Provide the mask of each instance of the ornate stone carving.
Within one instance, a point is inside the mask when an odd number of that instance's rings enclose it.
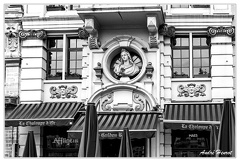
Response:
[[[59,86],[58,87],[58,88],[54,86],[50,87],[50,90],[51,96],[49,97],[53,99],[54,98],[60,99],[61,97],[62,99],[69,98],[77,98],[76,94],[78,91],[78,90],[77,86],[74,86],[74,85],[70,87],[69,87],[66,85],[61,85]]]
[[[136,104],[134,108],[136,112],[137,111],[143,111],[143,110],[145,107],[145,98],[141,95],[135,92],[133,92],[133,102]]]
[[[163,35],[164,36],[171,37],[169,38],[175,37],[175,27],[173,26],[169,26],[166,24],[164,24],[160,26],[159,29],[159,34]]]
[[[102,77],[103,67],[102,69],[101,64],[99,61],[97,64],[97,68],[96,66],[94,69],[96,73],[97,74],[95,74],[97,78],[101,79]]]
[[[154,69],[151,62],[148,62],[148,64],[146,68],[146,75],[148,79],[151,79],[153,74]]]
[[[110,93],[108,94],[102,98],[102,105],[101,106],[103,111],[111,111],[112,107],[110,104],[113,102],[113,93]]]
[[[158,42],[159,44],[158,37],[158,24],[157,17],[154,15],[150,15],[148,16],[147,17],[147,26],[149,33],[149,44],[150,48],[158,48]]]
[[[20,57],[20,53],[18,49],[19,45],[19,40],[18,36],[19,28],[19,23],[13,23],[15,24],[8,23],[10,24],[5,24],[5,34],[7,38],[6,41],[8,42],[6,42],[7,44],[5,52],[5,57],[7,58],[11,58]]]
[[[181,85],[178,86],[177,91],[179,92],[178,97],[193,97],[206,96],[206,94],[204,92],[206,91],[206,87],[205,84],[196,85],[195,83],[190,83],[185,86]]]
[[[42,39],[46,39],[47,37],[46,31],[44,30],[21,30],[19,33],[19,37],[22,39],[33,38]]]
[[[90,18],[86,18],[85,21],[85,29],[89,34],[90,36],[88,38],[88,44],[90,49],[99,49],[99,48],[101,45],[100,40],[99,42],[98,38],[97,23],[95,19],[93,18],[95,17],[88,17]]]
[[[235,37],[235,27],[231,26],[232,27],[225,27],[222,26],[218,27],[209,27],[207,28],[207,32],[208,36],[213,37],[217,35],[226,35],[231,37]]]
[[[78,31],[78,35],[80,39],[87,39],[89,37],[89,33],[87,32],[85,28],[79,28]]]

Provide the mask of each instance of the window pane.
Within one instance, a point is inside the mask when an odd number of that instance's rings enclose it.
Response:
[[[56,62],[55,61],[51,61],[50,65],[51,67],[51,69],[56,69]]]
[[[200,71],[200,68],[194,68],[193,72],[194,74],[192,75],[198,75]]]
[[[75,52],[70,52],[70,58],[69,59],[71,60],[75,60],[76,58],[76,52],[74,51]]]
[[[181,68],[173,68],[173,74],[174,76],[182,74],[181,73]]]
[[[82,70],[81,69],[77,69],[77,74],[83,75],[82,74]]]
[[[63,48],[63,40],[59,39],[57,41],[57,48]]]
[[[77,68],[82,68],[82,61],[77,61]]]
[[[181,67],[181,59],[174,59],[173,62],[173,67]]]
[[[76,73],[75,69],[70,69],[70,74],[72,74]]]
[[[180,46],[180,42],[182,42],[180,40],[182,39],[180,38],[176,38],[176,45],[174,46]]]
[[[181,58],[180,55],[180,50],[173,50],[173,58]]]
[[[63,53],[61,52],[57,52],[57,60],[62,60],[63,56]]]
[[[70,66],[71,70],[72,68],[76,68],[76,61],[70,61]]]
[[[77,59],[82,59],[82,51],[77,51]]]
[[[76,39],[70,39],[70,48],[76,48]]]
[[[77,39],[77,48],[81,48],[82,46],[82,40],[81,39]]]
[[[62,67],[62,61],[57,61],[57,65],[56,68],[61,69]]]
[[[189,59],[182,59],[182,67],[189,67]]]
[[[202,67],[204,75],[205,74],[209,74],[209,67]]]
[[[193,50],[193,58],[200,58],[200,50]]]
[[[200,46],[200,38],[193,38],[193,46]]]
[[[175,4],[170,6],[173,8],[180,8],[180,5]]]
[[[52,54],[51,53],[52,60],[56,60],[56,52],[51,52]]]
[[[189,68],[182,68],[182,75],[187,76],[185,75],[189,76]]]
[[[209,59],[205,58],[207,59],[202,59],[202,66],[209,66]]]
[[[51,70],[50,74],[52,75],[56,75],[56,70]]]
[[[182,58],[189,58],[189,50],[182,50]]]
[[[208,57],[209,59],[209,50],[207,49],[203,49],[201,50],[202,54],[202,57]]]
[[[201,65],[201,60],[199,59],[193,59],[193,66],[196,67],[200,67]]]
[[[208,46],[206,43],[207,39],[205,38],[201,38],[201,45],[204,46]]]
[[[189,44],[188,38],[181,38],[181,45],[184,46],[188,46]]]

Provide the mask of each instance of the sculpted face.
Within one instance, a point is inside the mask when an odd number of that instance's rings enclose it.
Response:
[[[127,61],[129,59],[127,53],[126,52],[122,52],[121,55],[122,59],[125,61]]]

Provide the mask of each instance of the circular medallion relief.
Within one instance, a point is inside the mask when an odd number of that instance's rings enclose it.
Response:
[[[132,50],[127,49],[125,48],[121,48],[118,54],[115,55],[112,60],[110,66],[110,72],[111,74],[114,78],[119,80],[122,77],[128,77],[131,79],[135,78],[140,72],[142,68],[142,59],[137,53]]]

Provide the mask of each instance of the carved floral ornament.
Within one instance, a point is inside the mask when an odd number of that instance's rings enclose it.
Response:
[[[77,98],[76,94],[78,91],[78,90],[77,86],[74,86],[74,85],[70,87],[69,87],[66,85],[61,85],[57,87],[54,86],[50,87],[50,91],[51,95],[50,98],[54,99],[55,98],[59,99],[62,98],[62,99],[69,98]]]
[[[207,32],[208,36],[213,37],[217,35],[226,35],[231,37],[235,37],[235,27],[231,26],[232,27],[225,27],[222,26],[218,27],[209,27],[207,28]]]
[[[42,39],[46,39],[47,37],[46,31],[44,30],[23,30],[19,31],[19,37],[22,39],[33,38]]]
[[[178,86],[177,91],[179,92],[178,97],[193,97],[206,96],[206,94],[204,92],[206,91],[206,87],[205,84],[196,85],[195,83],[190,83],[186,85],[185,86],[181,84],[181,85]]]

